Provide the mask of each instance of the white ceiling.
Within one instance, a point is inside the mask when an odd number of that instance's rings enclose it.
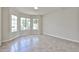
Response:
[[[20,12],[32,15],[44,15],[49,13],[54,12],[61,9],[60,7],[38,7],[38,10],[35,10],[34,7],[13,7],[13,9],[15,9],[19,11]]]

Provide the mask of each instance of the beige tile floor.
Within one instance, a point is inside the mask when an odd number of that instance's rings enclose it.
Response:
[[[58,39],[60,38],[53,37],[46,35],[31,35],[29,36],[25,36],[19,37],[13,40],[8,42],[2,43],[2,46],[0,48],[0,52],[78,52],[79,50],[79,43],[69,41],[62,39]]]

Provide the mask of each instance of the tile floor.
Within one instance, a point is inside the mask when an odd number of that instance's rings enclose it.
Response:
[[[8,42],[2,43],[2,46],[0,48],[0,52],[79,52],[79,43],[69,41],[62,39],[58,39],[60,38],[53,37],[46,35],[31,35],[29,36],[25,36],[19,37],[13,40]]]

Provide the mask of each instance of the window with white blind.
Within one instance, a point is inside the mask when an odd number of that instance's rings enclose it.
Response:
[[[17,16],[13,15],[11,15],[11,32],[16,32],[17,30]]]
[[[38,23],[39,19],[33,19],[33,30],[38,30],[38,26],[39,24]]]
[[[30,18],[25,18],[21,17],[21,30],[26,30],[30,29]]]

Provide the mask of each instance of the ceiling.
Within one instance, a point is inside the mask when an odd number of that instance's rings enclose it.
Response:
[[[34,7],[12,7],[12,9],[15,9],[19,11],[20,12],[32,15],[45,15],[49,13],[54,12],[61,9],[60,7],[38,7],[37,11],[36,9],[35,11]]]

